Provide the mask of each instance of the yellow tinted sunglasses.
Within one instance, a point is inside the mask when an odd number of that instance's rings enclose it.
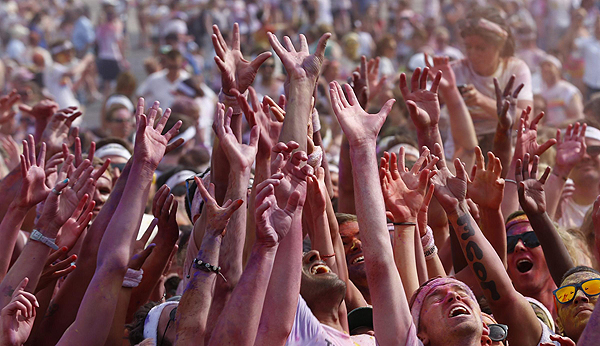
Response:
[[[600,294],[600,278],[595,278],[576,284],[563,286],[553,291],[554,296],[559,303],[564,304],[571,302],[574,298],[579,288],[586,296],[591,297],[596,296]]]

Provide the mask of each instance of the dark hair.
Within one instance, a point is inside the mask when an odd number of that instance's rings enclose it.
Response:
[[[586,266],[577,266],[570,269],[566,272],[564,274],[561,279],[561,286],[564,281],[565,281],[567,277],[571,276],[573,274],[583,272],[588,272],[593,273],[599,276],[600,276],[600,272],[599,272],[593,268]]]
[[[509,25],[502,16],[499,10],[493,7],[476,7],[467,13],[466,20],[468,22],[474,22],[482,18],[499,25],[508,35],[500,52],[500,57],[510,57],[515,55],[515,40]],[[460,34],[462,38],[472,35],[477,35],[489,40],[498,41],[498,36],[490,33],[486,30],[482,30],[472,26],[467,26],[461,30]]]
[[[144,340],[144,326],[146,318],[148,314],[152,308],[159,304],[155,302],[148,302],[139,308],[135,313],[131,324],[126,324],[125,327],[129,331],[128,335],[129,341],[131,345],[136,345],[140,343]]]
[[[175,49],[171,49],[165,54],[164,55],[167,59],[174,60],[180,58],[184,57],[183,56],[179,50]]]
[[[105,120],[107,121],[111,121],[113,118],[114,113],[122,109],[126,109],[129,113],[129,109],[124,105],[118,103],[114,103],[116,104],[111,105],[109,109],[106,111],[105,116]]]
[[[176,293],[178,286],[182,279],[177,276],[173,276],[166,280],[164,284],[165,290],[167,297],[171,297],[176,295]]]

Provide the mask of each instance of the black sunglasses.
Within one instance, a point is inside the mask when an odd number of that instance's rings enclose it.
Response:
[[[592,157],[596,157],[596,156],[600,155],[600,146],[587,146],[587,147],[586,151],[588,155]]]
[[[507,236],[507,254],[513,253],[516,246],[519,240],[522,240],[525,246],[529,248],[534,248],[540,245],[539,241],[537,237],[533,231],[529,231],[518,235]]]
[[[503,341],[507,338],[508,334],[508,326],[503,324],[489,324],[488,327],[490,331],[489,336],[492,341]]]

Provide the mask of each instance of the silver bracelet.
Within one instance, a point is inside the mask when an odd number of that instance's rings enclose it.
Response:
[[[518,183],[514,180],[512,179],[505,179],[507,178],[503,179],[506,181],[504,182],[508,182],[516,184]]]

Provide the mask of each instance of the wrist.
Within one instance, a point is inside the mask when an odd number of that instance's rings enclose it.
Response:
[[[420,138],[433,138],[439,131],[438,123],[434,123],[436,124],[431,124],[425,127],[417,127],[417,137]]]
[[[9,205],[9,212],[13,215],[17,217],[24,217],[29,211],[32,207],[33,206],[23,205],[17,201],[15,201]]]
[[[273,259],[274,259],[275,256],[279,245],[279,243],[271,244],[264,244],[257,242],[253,245],[253,249],[252,251],[258,254],[262,257],[269,257]]]
[[[448,208],[448,209],[444,208],[446,213],[448,217],[455,216],[453,217],[458,217],[469,213],[469,209],[467,204],[465,200],[461,201],[457,201],[459,202],[454,206],[452,208]]]
[[[137,177],[136,180],[141,182],[145,181],[152,182],[154,174],[157,168],[157,164],[154,163],[147,159],[143,158],[136,160],[134,155],[133,163],[131,167],[131,172]]]
[[[352,141],[348,141],[351,154],[366,152],[371,153],[371,152],[375,152],[376,148],[376,143],[375,139],[362,139],[360,140]]]
[[[570,173],[573,167],[569,167],[556,165],[552,170],[551,173],[556,176],[560,178],[565,181],[567,180]]]
[[[402,226],[406,227],[407,226],[412,226],[409,224],[415,224],[416,226],[417,218],[418,217],[411,215],[405,215],[395,214],[393,215],[394,219],[393,222],[395,226]],[[396,225],[398,224],[407,224],[405,225]]]

